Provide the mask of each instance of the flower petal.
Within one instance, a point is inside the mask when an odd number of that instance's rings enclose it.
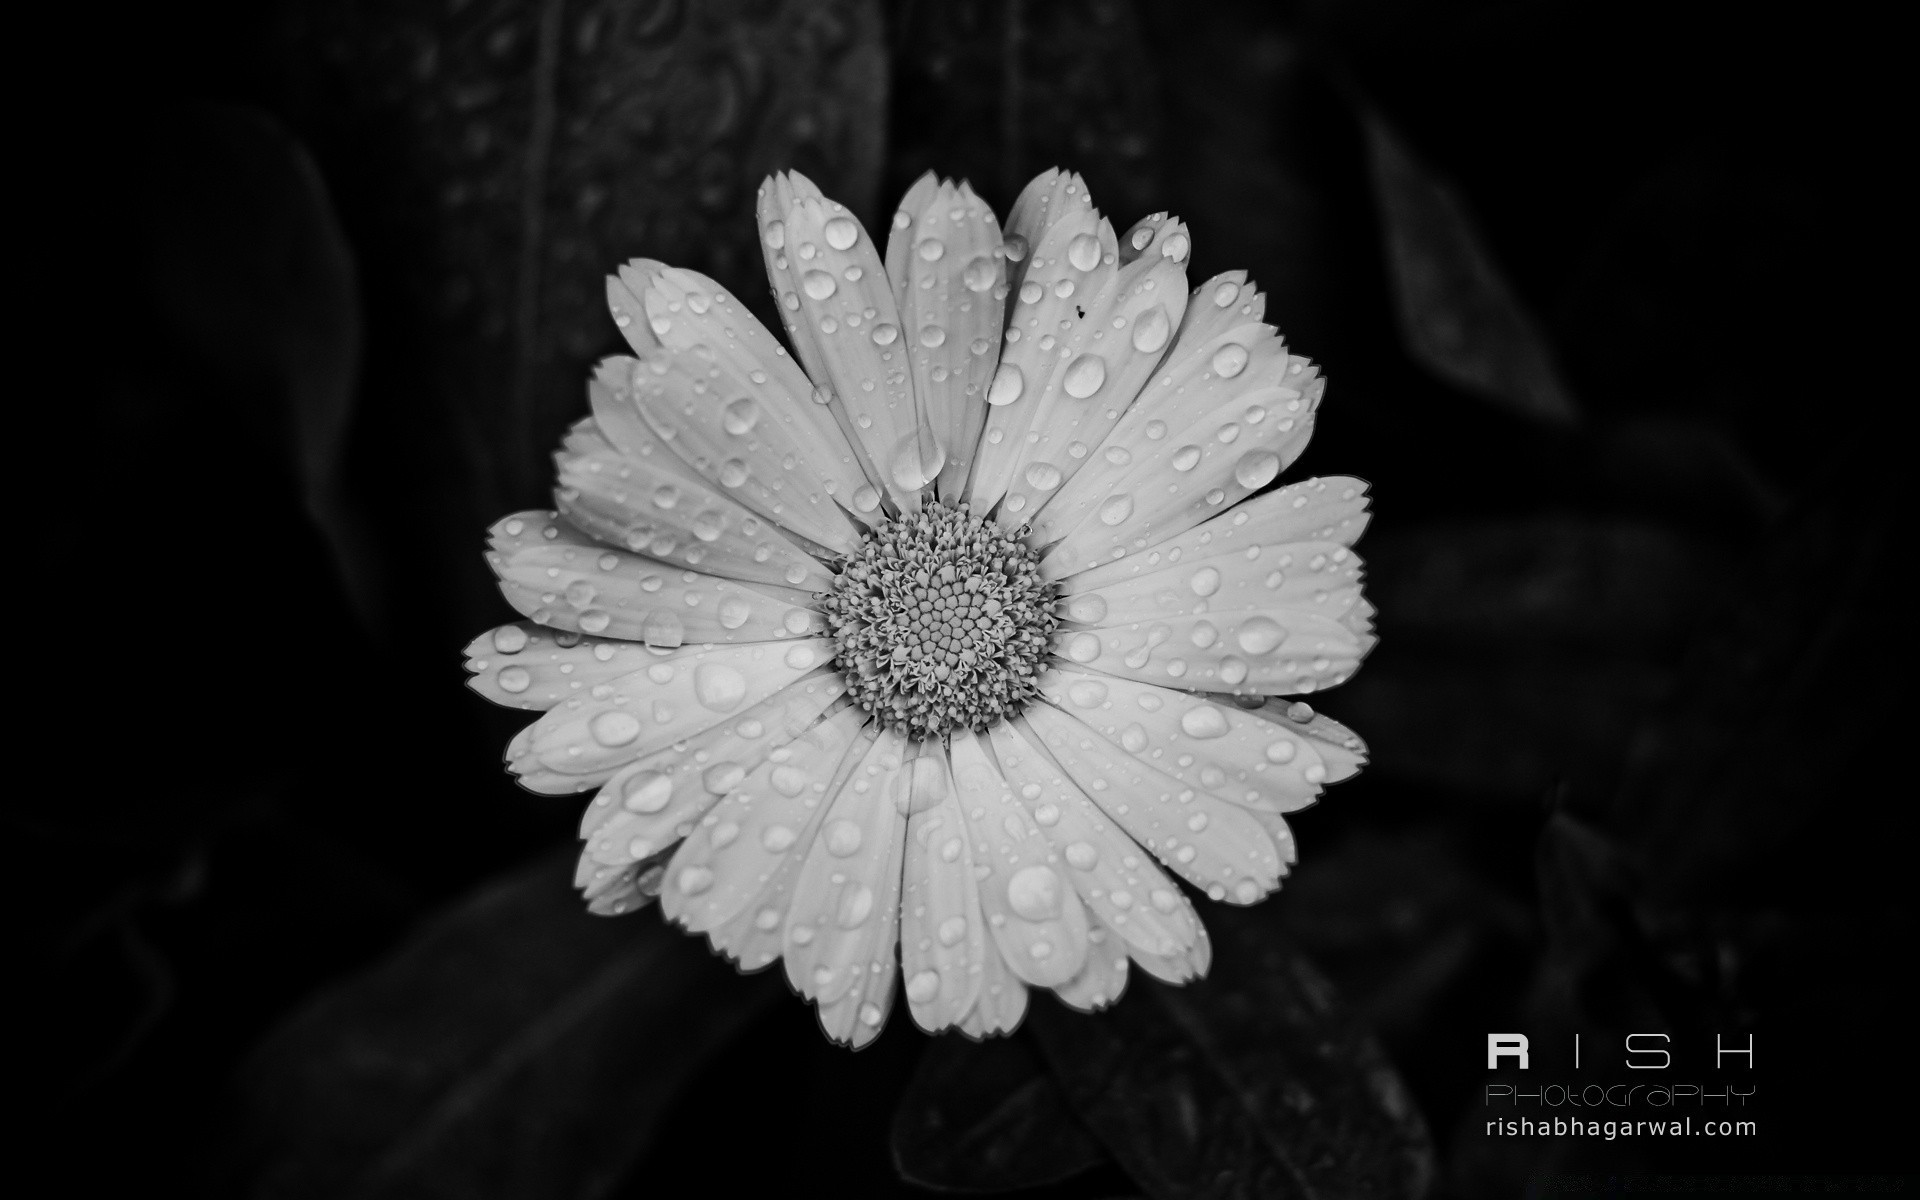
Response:
[[[920,489],[939,475],[933,431],[916,399],[908,369],[908,335],[903,332],[890,282],[872,238],[845,207],[824,197],[802,176],[789,172],[764,182],[759,195],[763,255],[791,342],[815,383],[829,388],[887,493],[904,509],[918,509]]]
[[[1075,577],[1063,605],[1071,624],[1055,635],[1055,652],[1087,669],[1144,682],[1243,695],[1309,692],[1345,681],[1375,642],[1365,620],[1348,619],[1360,600],[1362,565],[1357,555],[1335,542],[1255,543],[1263,527],[1250,521],[1237,538],[1231,529],[1190,553],[1163,547],[1121,561],[1159,566],[1096,589],[1078,585],[1096,572]]]
[[[609,311],[615,324],[638,357],[645,358],[662,351],[662,343],[648,323],[644,301],[647,280],[667,269],[667,265],[656,260],[635,258],[606,279],[606,292]]]
[[[1110,751],[1122,751],[1137,763],[1177,780],[1179,784],[1235,805],[1285,813],[1309,806],[1335,773],[1322,750],[1329,742],[1305,735],[1304,731],[1211,698],[1090,672],[1056,668],[1042,679],[1041,692],[1050,702],[1102,736]]]
[[[1080,974],[1054,990],[1063,1003],[1083,1012],[1097,1012],[1116,1002],[1124,992],[1128,976],[1128,959],[1127,944],[1090,912],[1087,961]]]
[[[1195,298],[1172,354],[1089,463],[1033,519],[1032,541],[1062,559],[1061,574],[1085,569],[1163,541],[1200,523],[1272,481],[1304,449],[1324,384],[1307,360],[1289,355],[1275,331],[1253,320],[1226,325],[1204,314],[1213,302]],[[1218,281],[1196,290],[1197,297]]]
[[[810,810],[812,824],[798,833],[792,850],[776,863],[757,895],[731,919],[707,932],[713,948],[733,958],[743,970],[754,971],[779,960],[786,948],[786,917],[792,906],[796,884],[828,806],[819,803]],[[824,795],[837,796],[846,779],[860,766],[878,734],[878,727],[870,722],[857,727],[829,781]]]
[[[999,951],[988,946],[964,819],[946,755],[934,752],[915,759],[905,856],[901,956],[909,1007],[918,1026],[930,1033],[958,1024],[971,1011],[980,993],[980,964]]]
[[[574,632],[556,631],[525,621],[504,625],[479,636],[466,647],[466,668],[474,674],[467,684],[472,690],[499,705],[546,711],[569,696],[646,666],[655,657],[642,646],[630,642],[590,639]]]
[[[644,908],[658,898],[669,850],[647,859],[616,866],[601,865],[583,851],[576,870],[574,885],[580,889],[591,913],[603,916],[619,916]]]
[[[556,506],[571,524],[601,541],[664,561],[735,579],[820,591],[831,585],[831,572],[776,525],[705,480],[678,459],[628,405],[623,442],[639,452],[615,447],[593,419],[575,425],[557,455]],[[589,385],[596,409],[613,408],[612,393],[598,381]]]
[[[1036,259],[1023,287],[1012,327],[1043,346],[1056,335],[1055,373],[1037,396],[1026,437],[1018,438],[1001,510],[1010,524],[1027,520],[1084,466],[1132,404],[1170,349],[1187,304],[1186,260],[1189,240],[1183,223],[1158,217],[1133,228],[1124,241],[1129,248],[1138,240],[1144,249],[1128,264],[1086,281],[1086,291],[1077,290],[1065,303],[1065,316],[1053,324],[1042,324],[1027,299],[1057,285],[1055,276],[1072,277],[1072,244],[1064,261]]]
[[[700,789],[710,794],[703,814],[683,813],[678,820],[689,829],[671,864],[662,906],[667,916],[691,931],[708,932],[729,923],[754,903],[783,862],[804,860],[823,815],[831,786],[866,720],[864,712],[844,704],[778,746],[757,746],[759,761],[751,763],[738,753],[704,774],[721,773],[715,782]],[[710,795],[719,786],[725,796]]]
[[[939,477],[940,494],[954,499],[962,495],[986,415],[986,392],[997,368],[1007,290],[1000,227],[991,209],[964,183],[917,187],[902,205],[889,238],[887,260],[901,320],[901,338],[911,366],[914,393],[946,453]]]
[[[1010,970],[1003,955],[990,949],[981,962],[979,993],[974,1005],[959,1024],[960,1032],[975,1040],[1012,1033],[1024,1018],[1028,1002],[1027,988]]]
[[[1031,253],[1021,265],[1022,279],[1015,290],[996,376],[988,395],[989,408],[967,495],[975,512],[986,512],[999,502],[1013,484],[1015,470],[1025,457],[1025,441],[1052,393],[1062,387],[1088,302],[1112,285],[1118,268],[1117,243],[1110,224],[1095,210],[1076,175],[1048,193],[1044,215],[1047,225],[1031,240]],[[1023,514],[1006,518],[1014,526],[1027,519]]]
[[[815,633],[824,627],[811,594],[765,584],[749,584],[687,570],[604,546],[559,519],[555,513],[516,513],[490,529],[493,550],[487,557],[510,604],[532,620],[547,626],[670,648],[690,642],[725,643],[767,641]]]
[[[1152,858],[1073,782],[1044,749],[1040,737],[1023,720],[997,725],[990,734],[996,755],[1009,783],[1018,791],[1068,869],[1066,874],[1094,919],[1116,932],[1128,949],[1169,959],[1184,955],[1199,939],[1200,922],[1183,892],[1154,865]]]
[[[691,645],[663,657],[648,668],[595,687],[589,695],[573,695],[526,730],[510,749],[512,771],[524,777],[543,771],[564,775],[609,778],[612,772],[634,760],[732,720],[744,710],[760,704],[832,658],[833,650],[828,640],[816,639],[785,644]]]
[[[974,843],[974,862],[981,907],[993,939],[1013,975],[1030,984],[1054,988],[1074,978],[1085,964],[1087,920],[1076,891],[1062,873],[1058,859],[1031,815],[1016,797],[980,737],[964,729],[951,736],[950,749],[959,802]]]
[[[1098,735],[1068,712],[1049,704],[1034,704],[1025,711],[1027,722],[1062,768],[1110,816],[1170,868],[1207,892],[1211,899],[1250,905],[1277,887],[1285,868],[1266,829],[1244,808],[1187,785],[1173,774],[1174,764],[1146,763]]]
[[[828,810],[823,823],[805,854],[786,919],[785,971],[792,986],[821,1006],[823,1019],[832,1003],[863,986],[867,976],[886,974],[895,955],[898,932],[900,884],[906,820],[894,803],[895,788],[908,776],[901,770],[910,743],[891,730],[882,732],[836,795],[825,797]]]
[[[618,866],[670,851],[703,816],[765,764],[782,762],[799,752],[790,745],[834,711],[845,686],[831,670],[820,670],[728,721],[631,762],[610,776],[583,814],[580,829],[587,855],[595,862]]]

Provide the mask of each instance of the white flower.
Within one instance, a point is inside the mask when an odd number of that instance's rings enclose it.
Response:
[[[1359,769],[1365,749],[1349,731],[1287,697],[1343,682],[1374,641],[1353,543],[1367,523],[1365,484],[1329,477],[1263,491],[1307,444],[1324,381],[1261,320],[1265,301],[1240,271],[1188,288],[1186,227],[1159,213],[1116,238],[1076,176],[1050,170],[1025,188],[1004,228],[967,186],[920,179],[895,214],[884,253],[849,212],[795,173],[770,179],[758,194],[762,248],[794,357],[733,298],[700,274],[638,259],[609,280],[610,308],[636,354],[602,361],[589,388],[593,416],[572,429],[559,456],[558,512],[522,512],[493,527],[491,562],[523,622],[492,630],[468,648],[474,688],[494,701],[545,712],[508,749],[510,768],[535,792],[599,791],[585,814],[579,883],[596,913],[628,912],[659,894],[666,914],[751,971],[780,960],[833,1039],[864,1045],[884,1024],[899,973],[916,1022],[978,1036],[1012,1030],[1036,985],[1090,1011],[1117,999],[1132,964],[1175,984],[1206,972],[1210,945],[1179,878],[1216,901],[1249,905],[1275,889],[1296,855],[1284,816]]]

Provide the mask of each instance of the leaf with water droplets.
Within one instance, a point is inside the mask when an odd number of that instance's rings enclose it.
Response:
[[[1099,1145],[1072,1114],[1056,1082],[1038,1060],[1026,1036],[975,1043],[954,1037],[934,1039],[927,1047],[895,1112],[891,1138],[895,1163],[908,1182],[941,1189],[993,1192],[1035,1187],[1075,1176],[1107,1160]]]
[[[287,1197],[569,1197],[591,1194],[646,1149],[659,1119],[684,1081],[712,1051],[783,994],[770,979],[744,980],[696,942],[651,917],[608,922],[585,914],[567,884],[571,850],[510,873],[428,923],[380,964],[321,995],[269,1036],[241,1073],[237,1163],[253,1194]]]
[[[1504,277],[1454,189],[1433,175],[1377,113],[1363,115],[1376,199],[1382,221],[1391,288],[1406,350],[1422,365],[1446,381],[1525,418],[1567,425],[1579,419],[1577,406],[1558,372],[1551,347],[1538,323]]]
[[[1164,1200],[1234,1200],[1306,1196],[1418,1197],[1424,1194],[1435,1172],[1428,1134],[1404,1086],[1371,1035],[1342,1008],[1325,980],[1274,927],[1274,912],[1264,908],[1208,914],[1222,949],[1210,978],[1176,988],[1143,979],[1105,1016],[1093,1021],[1050,1004],[1038,1004],[1028,1027],[1074,1112],[1145,1191]]]

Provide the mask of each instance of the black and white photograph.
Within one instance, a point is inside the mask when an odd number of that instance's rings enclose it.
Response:
[[[1911,72],[1891,9],[1558,0],[191,0],[45,13],[19,27],[13,171],[27,336],[18,340],[16,578],[45,599],[16,630],[43,680],[7,809],[16,1196],[188,1196],[227,1200],[635,1200],[640,1197],[1007,1197],[1016,1200],[1540,1200],[1637,1196],[1916,1195],[1915,803],[1904,679],[1916,678],[1896,566],[1912,546],[1911,379],[1886,365],[1909,339]]]

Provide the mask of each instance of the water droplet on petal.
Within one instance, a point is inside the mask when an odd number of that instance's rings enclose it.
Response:
[[[848,857],[857,852],[861,846],[863,838],[860,826],[852,821],[842,819],[830,823],[824,832],[824,843],[829,852],[837,857]]]
[[[749,471],[744,461],[737,459],[730,459],[723,463],[719,471],[720,482],[727,487],[738,487],[744,484],[749,476]]]
[[[770,772],[769,781],[773,787],[783,795],[790,797],[796,797],[804,791],[808,782],[808,777],[805,771],[798,767],[790,765],[778,765]]]
[[[783,619],[783,626],[788,633],[798,635],[808,632],[814,625],[814,616],[809,610],[798,608],[788,609]]]
[[[1175,263],[1184,262],[1190,247],[1188,237],[1183,233],[1176,232],[1170,236],[1162,243],[1161,250],[1162,256]]]
[[[934,262],[940,260],[945,252],[944,242],[936,238],[929,238],[920,242],[917,247],[917,253],[921,260],[928,262]]]
[[[824,300],[832,296],[837,289],[837,284],[831,275],[825,272],[816,270],[807,272],[803,279],[803,287],[808,296],[815,300]]]
[[[936,325],[927,325],[922,328],[919,335],[920,344],[928,349],[940,347],[946,339],[946,332],[943,327]]]
[[[968,263],[962,274],[963,284],[969,290],[977,293],[989,291],[998,281],[998,273],[995,263],[987,257],[976,257]]]
[[[1292,760],[1295,756],[1297,748],[1293,741],[1286,739],[1281,739],[1269,745],[1265,751],[1265,756],[1270,763],[1283,764]]]
[[[1099,264],[1101,257],[1101,249],[1098,237],[1084,233],[1072,239],[1067,248],[1067,257],[1070,264],[1079,271],[1091,271]]]
[[[1127,520],[1133,512],[1134,504],[1132,496],[1125,494],[1110,497],[1101,504],[1098,511],[1101,522],[1108,526],[1116,526]]]
[[[1003,362],[999,366],[988,392],[987,399],[989,404],[995,406],[1005,406],[1018,400],[1024,391],[1024,377],[1020,369],[1013,364]]]
[[[1245,680],[1249,672],[1249,668],[1245,662],[1235,656],[1228,656],[1221,661],[1219,668],[1219,676],[1222,681],[1230,686],[1236,686]]]
[[[855,884],[844,893],[838,910],[837,921],[842,929],[857,929],[871,913],[874,903],[874,894],[871,888],[863,884]]]
[[[863,513],[869,513],[873,511],[879,506],[881,497],[877,489],[870,485],[862,485],[852,494],[852,504],[856,511]]]
[[[1106,362],[1096,354],[1083,354],[1072,362],[1065,371],[1062,382],[1063,389],[1072,397],[1082,399],[1092,396],[1104,384],[1106,377]]]
[[[882,323],[873,327],[870,334],[871,339],[877,346],[888,346],[897,340],[899,332],[897,327],[889,323]]]
[[[1198,739],[1211,739],[1221,737],[1229,732],[1230,726],[1225,713],[1215,705],[1202,703],[1188,709],[1180,718],[1181,729],[1189,736]]]
[[[1249,355],[1245,347],[1235,343],[1229,343],[1216,351],[1211,360],[1212,369],[1221,378],[1233,378],[1243,371],[1247,364]]]
[[[834,249],[843,251],[849,249],[857,242],[859,235],[859,227],[852,219],[843,216],[832,218],[825,223],[823,231],[825,242]]]
[[[1107,700],[1108,690],[1105,685],[1095,680],[1079,680],[1070,685],[1068,689],[1069,698],[1076,706],[1084,708],[1096,708]]]
[[[1137,754],[1145,750],[1149,743],[1149,739],[1143,727],[1137,723],[1129,725],[1122,733],[1120,741],[1123,748],[1129,752]]]
[[[1275,479],[1280,471],[1280,461],[1277,455],[1269,451],[1255,450],[1247,453],[1240,458],[1235,467],[1235,478],[1240,485],[1251,489],[1261,487]]]
[[[758,407],[754,400],[748,397],[740,397],[728,403],[723,410],[723,426],[728,433],[740,437],[750,432],[758,420],[760,415]]]
[[[681,892],[688,895],[696,895],[708,889],[714,880],[713,872],[708,868],[696,866],[688,866],[680,872],[677,882]]]
[[[702,775],[702,786],[710,793],[723,796],[734,789],[745,777],[745,770],[740,764],[729,762],[722,762],[709,767]]]
[[[784,825],[773,824],[766,827],[761,834],[761,845],[770,853],[782,853],[793,845],[797,836],[794,830]]]
[[[1095,593],[1072,597],[1068,604],[1068,613],[1069,619],[1079,622],[1091,624],[1099,621],[1107,615],[1108,603],[1104,597]]]
[[[639,721],[630,714],[619,711],[608,711],[595,716],[589,724],[589,731],[595,741],[606,747],[615,748],[629,744],[639,737],[641,726]]]
[[[937,935],[941,943],[946,946],[952,946],[958,943],[965,935],[967,931],[967,922],[965,918],[956,916],[945,919],[938,928]]]
[[[704,663],[695,669],[695,696],[702,705],[714,711],[727,712],[738,706],[747,692],[747,680],[738,669],[724,663]]]
[[[776,220],[768,224],[763,233],[763,239],[767,247],[776,250],[784,248],[786,242],[784,222]]]
[[[1266,616],[1255,616],[1242,623],[1236,635],[1236,639],[1241,649],[1249,654],[1260,655],[1271,651],[1286,639],[1286,631],[1277,623]]]
[[[519,626],[509,625],[495,630],[492,639],[493,646],[497,652],[505,654],[517,653],[525,647],[529,639],[527,632]]]
[[[946,461],[945,448],[928,428],[917,428],[904,435],[895,449],[890,467],[891,480],[904,491],[913,492],[925,487],[937,478]]]
[[[1135,350],[1144,353],[1158,352],[1167,343],[1171,330],[1170,320],[1163,306],[1157,305],[1135,318],[1131,338]]]
[[[1187,445],[1176,450],[1171,459],[1171,463],[1175,470],[1183,472],[1191,470],[1200,460],[1202,453],[1199,447],[1195,445]]]
[[[1062,479],[1062,473],[1052,463],[1037,462],[1028,466],[1025,472],[1025,479],[1030,486],[1038,490],[1048,490],[1058,486]]]
[[[915,974],[906,984],[906,995],[913,1004],[925,1004],[931,1002],[939,994],[940,982],[939,976],[935,970],[925,970]]]
[[[1204,597],[1213,595],[1219,588],[1221,580],[1220,572],[1214,567],[1203,567],[1195,572],[1189,579],[1190,589],[1197,595]]]
[[[814,665],[818,659],[818,655],[812,646],[803,644],[791,647],[783,659],[789,668],[797,670],[804,670]]]
[[[527,690],[533,678],[526,669],[516,666],[510,666],[500,670],[496,677],[496,681],[502,690],[511,694],[518,694]]]
[[[684,642],[684,625],[676,614],[662,610],[649,613],[642,625],[642,641],[648,646],[658,648],[676,648]]]
[[[1003,243],[1002,251],[1009,262],[1019,262],[1024,260],[1029,250],[1029,244],[1026,238],[1018,234],[1007,236]]]
[[[1236,283],[1229,281],[1218,285],[1213,294],[1213,303],[1220,308],[1226,308],[1232,305],[1238,297],[1240,288]]]
[[[1068,846],[1065,851],[1065,856],[1070,865],[1079,870],[1089,870],[1098,863],[1098,850],[1088,842],[1076,841]]]
[[[912,224],[913,218],[906,210],[898,210],[894,215],[892,222],[894,229],[906,229]]]
[[[1068,657],[1074,661],[1082,663],[1089,663],[1099,657],[1101,649],[1099,639],[1091,633],[1082,632],[1071,639],[1067,648]]]
[[[1028,921],[1041,921],[1060,915],[1062,891],[1060,876],[1049,866],[1033,865],[1021,869],[1012,876],[1007,885],[1007,902],[1016,914]]]

